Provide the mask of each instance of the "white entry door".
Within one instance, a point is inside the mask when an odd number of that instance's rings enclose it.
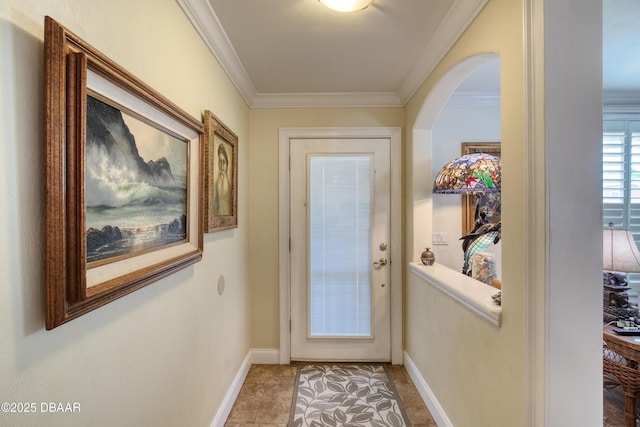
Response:
[[[325,361],[391,361],[390,293],[390,139],[291,139],[290,144],[290,188],[291,288],[291,359]]]

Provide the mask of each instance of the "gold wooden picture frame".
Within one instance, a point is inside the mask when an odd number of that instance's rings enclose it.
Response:
[[[204,150],[205,156],[205,232],[208,233],[238,227],[238,188],[237,184],[238,170],[238,137],[210,111],[206,110],[203,115],[205,138],[205,146]]]
[[[51,329],[199,261],[203,250],[202,171],[203,125],[195,119],[51,18],[45,17],[46,251],[46,328]]]
[[[479,152],[490,154],[500,158],[501,154],[501,142],[461,142],[461,154],[464,155]],[[473,228],[475,219],[475,211],[476,199],[478,196],[467,194],[469,195],[462,195],[462,236],[467,233]],[[495,222],[500,221],[500,217],[498,214],[494,220]]]

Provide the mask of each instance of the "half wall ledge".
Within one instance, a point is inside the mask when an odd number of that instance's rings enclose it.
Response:
[[[498,289],[478,281],[451,269],[438,263],[428,266],[412,262],[410,265],[411,272],[428,284],[440,290],[472,311],[495,326],[500,327],[502,316],[502,307],[493,302],[491,297],[497,293]]]

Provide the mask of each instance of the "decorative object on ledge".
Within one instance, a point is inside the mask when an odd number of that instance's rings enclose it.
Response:
[[[501,299],[502,295],[500,290],[499,292],[491,296],[492,300],[498,305],[501,306]]]
[[[629,290],[626,273],[640,273],[640,254],[632,233],[629,229],[615,229],[611,222],[608,227],[603,229],[603,275],[603,320],[607,322],[634,317],[639,317],[638,307],[629,302],[627,290]]]
[[[462,274],[471,275],[470,261],[473,254],[484,251],[492,242],[496,245],[501,237],[501,222],[492,222],[495,210],[493,206],[500,206],[501,176],[501,163],[499,158],[490,154],[479,152],[474,152],[455,159],[444,166],[437,175],[433,187],[433,192],[439,194],[473,194],[477,196],[476,201],[473,227],[467,234],[461,237],[463,250],[465,255]]]
[[[429,249],[431,248],[425,248],[425,251],[422,252],[421,257],[421,262],[425,265],[433,265],[435,261],[435,257],[434,253]]]
[[[493,286],[493,282],[497,277],[495,260],[493,254],[485,252],[476,252],[471,258],[471,266],[472,278],[487,284]]]
[[[202,124],[148,86],[52,19],[45,17],[46,252],[46,328],[51,329],[199,261],[203,250],[202,207]]]
[[[212,113],[207,110],[204,114],[205,145],[204,149],[205,163],[205,182],[204,186],[205,196],[205,232],[208,233],[238,227],[238,177],[238,137]]]

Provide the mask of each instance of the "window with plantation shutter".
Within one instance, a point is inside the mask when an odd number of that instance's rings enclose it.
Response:
[[[640,243],[640,114],[637,118],[605,119],[603,123],[602,163],[603,209],[603,227],[611,224],[616,228],[628,228],[632,230],[636,244]],[[632,289],[629,293],[631,298],[635,303],[637,293],[640,289],[640,274],[629,274],[628,279]]]

